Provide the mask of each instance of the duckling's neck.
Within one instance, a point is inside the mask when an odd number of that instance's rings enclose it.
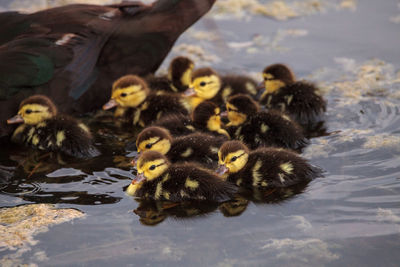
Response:
[[[279,89],[286,85],[285,84],[285,83],[280,80],[269,80],[265,81],[265,90],[261,97],[262,98],[266,96],[264,95],[271,94],[275,94],[279,92]]]
[[[228,132],[224,129],[221,128],[215,131],[218,133],[224,135],[228,137],[229,140],[230,138],[230,136]]]
[[[191,112],[192,111],[201,103],[202,103],[205,99],[195,96],[190,96],[192,97],[188,97],[188,102],[191,108]]]

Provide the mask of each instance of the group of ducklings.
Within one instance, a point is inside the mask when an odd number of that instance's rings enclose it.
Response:
[[[321,176],[321,170],[311,165],[297,153],[308,143],[303,126],[320,122],[326,109],[326,103],[314,85],[303,81],[296,81],[293,73],[286,65],[276,64],[266,67],[263,72],[263,87],[257,85],[256,81],[249,77],[241,75],[220,75],[210,67],[194,69],[194,62],[185,57],[177,57],[171,61],[168,71],[168,75],[140,77],[136,75],[126,75],[113,82],[110,100],[102,106],[104,110],[115,108],[114,116],[116,121],[128,127],[143,127],[135,142],[138,155],[132,162],[137,168],[137,174],[127,189],[128,194],[144,199],[165,200],[175,202],[189,200],[225,201],[231,199],[239,187],[252,188],[286,187]],[[99,152],[94,145],[91,133],[86,125],[66,115],[58,115],[56,107],[48,97],[41,95],[34,95],[22,101],[17,115],[7,121],[9,123],[23,123],[13,133],[12,140],[42,150],[59,151],[68,155],[81,158],[98,156]]]

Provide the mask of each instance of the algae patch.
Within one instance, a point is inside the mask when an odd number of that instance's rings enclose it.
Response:
[[[58,224],[82,217],[85,215],[81,212],[74,209],[56,209],[52,204],[33,204],[27,205],[9,208],[0,208],[0,251],[8,249],[11,250],[15,250],[28,245],[34,245],[38,242],[32,238],[33,236],[41,232],[47,231],[49,226]]]

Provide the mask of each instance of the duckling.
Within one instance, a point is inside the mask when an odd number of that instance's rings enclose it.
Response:
[[[188,106],[186,102],[180,95],[161,92],[150,92],[146,82],[138,76],[134,75],[126,75],[115,81],[112,87],[112,94],[111,98],[103,107],[104,111],[117,106],[114,116],[117,118],[122,118],[123,121],[132,121],[133,125],[138,125],[143,127],[155,121],[165,115],[176,113],[187,115],[188,113]]]
[[[146,76],[146,81],[150,89],[155,90],[160,90],[174,92],[176,93],[185,91],[189,86],[191,82],[191,79],[194,66],[194,62],[190,59],[186,57],[182,56],[178,56],[171,61],[168,70],[168,75],[159,77],[152,75]]]
[[[167,129],[153,126],[154,127],[148,127],[140,132],[136,140],[136,145],[139,158],[141,152],[152,150],[153,151],[157,151],[166,156],[172,163],[188,161],[193,161],[210,168],[215,167],[214,163],[218,160],[218,155],[217,155],[219,147],[228,139],[223,136],[218,137],[204,133],[198,132],[176,138],[173,138],[170,134]]]
[[[224,127],[223,123],[221,121],[221,112],[219,107],[215,103],[208,101],[204,101],[196,107],[192,113],[192,118],[193,124],[195,128],[218,136],[222,135],[230,139],[230,135],[229,134]]]
[[[250,188],[255,187],[263,188],[272,187],[282,188],[303,182],[310,181],[322,174],[322,170],[316,167],[311,165],[304,159],[294,152],[288,150],[277,148],[269,148],[265,147],[251,151],[241,141],[235,140],[224,142],[218,153],[219,159],[219,166],[217,173],[230,182],[234,183],[239,186]]]
[[[18,114],[7,120],[7,124],[24,123],[16,128],[11,138],[13,142],[20,143],[40,150],[51,151],[58,151],[74,157],[82,158],[99,156],[100,152],[93,146],[93,139],[89,129],[86,125],[66,115],[57,115],[57,109],[53,102],[47,97],[43,95],[34,95],[22,101],[19,108]]]
[[[159,126],[165,128],[169,131],[172,136],[180,136],[192,133],[196,131],[201,131],[210,134],[218,136],[223,136],[230,139],[228,132],[224,129],[224,125],[221,121],[220,110],[218,106],[214,103],[209,101],[204,101],[195,108],[190,117],[181,115],[169,115],[164,117],[152,124],[154,126]]]
[[[211,68],[207,67],[198,69],[192,74],[192,82],[189,89],[184,92],[185,96],[189,97],[189,102],[192,108],[193,109],[204,100],[209,100],[220,106],[224,103],[228,97],[239,93],[248,94],[254,97],[257,95],[257,86],[255,81],[249,77],[238,75],[231,75],[220,77],[216,71]]]
[[[242,141],[252,149],[258,148],[260,146],[271,146],[295,149],[300,149],[306,145],[308,141],[303,134],[303,130],[297,123],[293,121],[286,115],[276,110],[264,111],[260,111],[258,103],[249,97],[248,95],[239,94],[229,98],[226,104],[227,114],[229,121],[227,128],[231,137]]]
[[[237,190],[237,187],[225,181],[210,170],[202,168],[198,165],[194,163],[171,164],[165,156],[156,151],[145,151],[139,158],[137,164],[138,171],[136,176],[128,187],[126,192],[130,195],[141,198],[148,198],[158,200],[165,200],[175,202],[179,202],[187,200],[194,200],[223,201],[230,199]]]
[[[283,64],[274,64],[266,67],[263,71],[265,90],[260,98],[260,103],[264,105],[268,108],[272,108],[287,112],[291,116],[298,122],[301,124],[313,124],[322,120],[322,116],[326,110],[326,102],[321,95],[319,89],[309,82],[301,81],[295,81],[295,77],[289,67]]]

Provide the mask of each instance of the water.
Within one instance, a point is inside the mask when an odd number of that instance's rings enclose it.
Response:
[[[234,18],[215,21],[220,39],[215,41],[200,40],[193,37],[194,31],[210,30],[210,16],[207,24],[200,21],[195,27],[180,38],[177,45],[186,44],[199,45],[212,55],[218,55],[220,60],[212,63],[216,69],[227,72],[234,71],[258,72],[270,63],[285,62],[292,66],[298,77],[310,79],[319,83],[328,101],[326,125],[330,135],[315,138],[302,155],[325,170],[325,177],[317,179],[308,184],[282,191],[257,192],[247,200],[239,197],[234,202],[221,205],[184,205],[166,208],[154,203],[140,203],[123,193],[133,176],[123,144],[134,138],[134,133],[114,135],[108,123],[95,123],[91,117],[84,118],[96,132],[96,141],[104,154],[100,157],[86,162],[76,161],[60,164],[57,158],[29,152],[25,149],[6,144],[0,153],[0,206],[7,207],[30,203],[55,203],[59,207],[75,208],[85,213],[86,217],[51,227],[49,231],[34,236],[39,242],[16,256],[19,262],[42,265],[85,266],[129,265],[170,266],[182,265],[201,266],[310,266],[398,266],[400,238],[400,118],[399,71],[400,53],[399,25],[389,19],[400,14],[398,1],[358,1],[356,11],[331,8],[319,13],[282,22],[259,16],[252,16],[250,20]],[[242,44],[254,40],[255,35],[261,36],[261,46]],[[14,255],[15,251],[1,250],[0,257]],[[238,48],[232,42],[240,43],[245,48]],[[166,62],[179,52],[174,50]],[[38,162],[43,163],[31,174]]]

